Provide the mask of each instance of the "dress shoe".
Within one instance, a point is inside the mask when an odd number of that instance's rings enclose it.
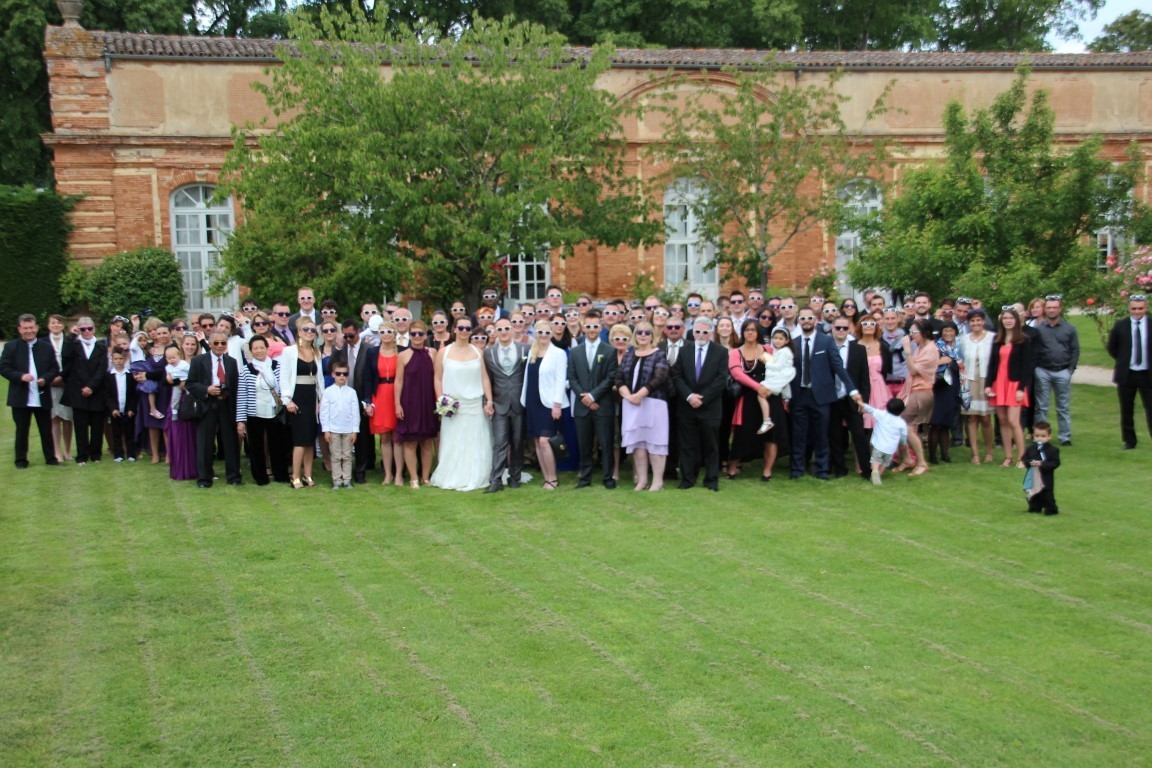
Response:
[[[45,462],[47,466],[58,466],[62,463],[58,460],[54,458]],[[131,461],[134,459],[128,459]]]
[[[1135,450],[1136,446],[1136,444],[1132,443],[1127,443],[1123,445],[1122,450]]]
[[[1045,511],[1044,514],[1046,516],[1054,516],[1059,514],[1057,510],[1053,510],[1051,511]]]
[[[17,469],[27,469],[29,466],[29,462],[25,460],[26,461],[15,461],[15,465]]]
[[[762,483],[768,483],[772,481],[772,477],[771,475],[765,476],[762,475],[760,479],[761,484]]]
[[[682,480],[677,487],[681,490],[687,490],[693,488],[694,484],[689,482],[685,480]]]
[[[829,476],[826,474],[816,474],[815,477],[818,480],[827,482],[829,480]]]
[[[706,489],[714,492],[718,492],[719,488],[718,484],[714,482],[712,483],[706,483],[702,484]]]
[[[504,490],[504,486],[500,483],[493,483],[483,492],[486,494],[496,493]],[[510,488],[512,483],[509,483]]]
[[[509,479],[507,486],[510,489],[517,489],[522,485],[518,477],[514,477]]]
[[[237,486],[242,485],[242,481],[238,479],[232,479],[234,480],[229,480],[228,479],[227,484],[231,486]]]
[[[604,487],[609,490],[616,489],[617,485],[617,481],[613,479],[609,478],[603,482]]]
[[[801,479],[803,477],[803,473],[794,472],[790,474],[790,479],[795,480]]]
[[[1063,439],[1065,440],[1060,440],[1060,445],[1066,447],[1071,447],[1073,442],[1069,439]]]
[[[211,488],[213,484],[213,480],[197,480],[197,488]]]
[[[590,487],[591,483],[590,479],[582,478],[578,480],[576,487],[581,488]]]
[[[357,484],[361,484],[359,485],[365,484],[366,480],[366,473],[361,473],[353,475],[353,481]]]

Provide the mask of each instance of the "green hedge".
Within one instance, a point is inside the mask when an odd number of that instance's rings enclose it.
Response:
[[[30,187],[16,187],[0,186],[0,270],[4,283],[0,296],[0,337],[9,338],[15,334],[15,318],[25,312],[34,314],[43,322],[46,315],[60,310],[60,281],[68,265],[67,238],[71,226],[68,215],[77,198],[62,197],[51,191],[38,191]]]
[[[160,248],[147,247],[112,255],[88,273],[83,293],[97,323],[104,324],[116,314],[127,316],[149,310],[156,316],[168,320],[184,313],[184,290],[181,272],[172,251]]]

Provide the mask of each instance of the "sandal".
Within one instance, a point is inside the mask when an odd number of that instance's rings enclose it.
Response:
[[[410,488],[415,489],[419,489],[420,485],[418,481],[416,480],[411,480],[409,486],[410,484]]]
[[[979,465],[981,463],[978,455],[973,455],[970,460],[971,463],[975,465]]]
[[[900,464],[890,470],[895,473],[900,473],[916,467],[915,464],[905,462]]]
[[[558,486],[558,481],[544,481],[543,486],[542,486],[544,490],[557,490]]]
[[[768,432],[774,427],[774,423],[771,418],[763,421],[756,434],[760,435]]]
[[[1000,465],[1001,468],[1012,468],[1013,464],[1012,458],[1008,457]]]
[[[316,484],[311,477],[305,475],[302,479],[305,487],[315,487]]]
[[[929,467],[926,465],[918,465],[910,472],[910,476],[919,476],[924,474],[929,471]]]
[[[294,489],[300,489],[305,487],[299,478],[292,478],[291,483],[291,487]]]
[[[983,458],[983,463],[990,464],[994,463],[994,456],[990,453]]]
[[[1026,466],[1022,460],[1016,462],[1015,467],[1017,469],[1024,469],[1027,467]]]

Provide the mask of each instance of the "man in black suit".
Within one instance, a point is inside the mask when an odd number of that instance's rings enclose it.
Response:
[[[344,341],[343,354],[349,367],[350,377],[349,385],[354,386],[360,405],[359,436],[354,446],[354,461],[352,473],[353,482],[357,484],[365,484],[367,469],[376,465],[375,437],[371,432],[370,425],[371,420],[367,413],[366,406],[371,403],[373,393],[368,391],[367,379],[364,372],[369,349],[363,344],[355,319],[347,318],[342,323],[342,333]]]
[[[719,434],[722,411],[722,395],[726,383],[728,355],[722,346],[711,341],[712,321],[706,317],[698,317],[692,324],[693,343],[681,349],[672,370],[678,401],[678,420],[681,480],[679,489],[693,488],[702,463],[704,468],[704,486],[713,491],[719,491]]]
[[[583,317],[582,326],[585,336],[584,342],[571,348],[568,360],[568,380],[575,397],[573,412],[580,451],[580,469],[577,487],[590,486],[593,463],[593,434],[599,440],[603,471],[602,481],[606,489],[615,489],[613,445],[615,406],[611,390],[618,366],[615,348],[600,341],[601,321],[598,311],[590,310]]]
[[[870,453],[868,440],[859,406],[849,395],[843,383],[837,378],[836,385],[838,398],[830,406],[829,440],[831,469],[836,477],[843,477],[850,473],[846,461],[847,438],[850,434],[860,474],[866,480],[870,479]],[[870,396],[870,383],[866,349],[861,345],[849,339],[850,323],[845,317],[837,317],[832,323],[832,337],[838,354],[848,375],[859,394],[860,399],[866,402]]]
[[[674,368],[681,352],[688,346],[685,342],[686,329],[686,321],[674,315],[667,319],[663,339],[656,345],[665,354],[670,369]],[[675,479],[679,464],[679,456],[678,415],[681,404],[678,397],[673,396],[668,398],[669,424],[669,444],[664,473],[664,479]],[[607,341],[603,334],[602,341]]]
[[[791,477],[796,480],[804,475],[809,439],[813,444],[813,455],[816,463],[815,474],[818,479],[827,480],[829,476],[828,426],[831,406],[838,398],[836,382],[841,382],[847,394],[858,406],[862,401],[859,392],[844,368],[842,359],[831,336],[816,332],[816,316],[812,307],[804,307],[799,314],[800,335],[793,340],[794,362],[797,374],[792,383],[792,454]]]
[[[0,375],[9,381],[7,403],[11,409],[16,427],[15,448],[15,465],[19,470],[29,467],[27,459],[31,421],[35,418],[46,465],[59,464],[55,457],[51,428],[52,399],[47,385],[60,373],[52,344],[37,338],[38,326],[35,317],[30,314],[22,314],[17,319],[17,327],[20,338],[9,341],[0,354]]]
[[[1121,427],[1124,451],[1136,448],[1137,440],[1134,422],[1134,409],[1136,394],[1140,395],[1146,418],[1150,435],[1152,435],[1152,378],[1149,371],[1149,360],[1152,350],[1149,340],[1149,322],[1147,316],[1147,296],[1143,294],[1134,294],[1129,297],[1128,307],[1129,317],[1118,321],[1113,325],[1108,340],[1107,349],[1115,361],[1113,380],[1117,387],[1120,407]]]
[[[99,462],[101,458],[103,436],[104,404],[103,388],[108,365],[106,350],[103,342],[96,339],[94,321],[89,317],[81,317],[77,322],[79,338],[70,340],[62,352],[62,375],[66,385],[62,402],[72,408],[76,446],[75,461],[82,467],[89,461]]]
[[[213,462],[215,455],[217,429],[222,433],[227,482],[231,485],[241,485],[241,479],[236,428],[236,399],[239,381],[238,364],[227,352],[228,335],[222,331],[215,331],[210,337],[210,353],[196,356],[191,362],[186,388],[189,395],[203,401],[206,407],[203,417],[197,425],[197,454],[198,488],[210,488],[213,483]]]

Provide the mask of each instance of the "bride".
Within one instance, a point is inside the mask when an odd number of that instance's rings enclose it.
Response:
[[[431,478],[431,485],[448,490],[470,491],[489,487],[492,459],[492,444],[490,418],[493,412],[491,383],[485,368],[482,353],[469,343],[473,325],[466,316],[454,321],[454,341],[440,349],[435,362],[435,389],[437,400],[445,394],[460,404],[456,415],[443,417],[441,424],[438,465]]]

